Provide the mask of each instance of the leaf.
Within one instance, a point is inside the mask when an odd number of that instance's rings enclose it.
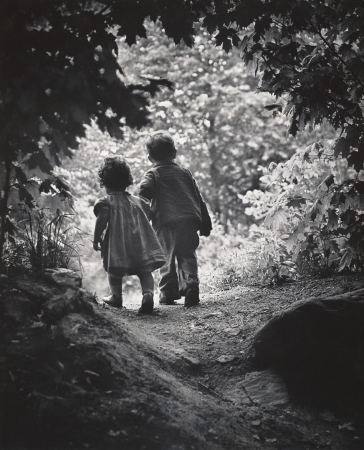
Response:
[[[9,217],[6,217],[5,221],[5,225],[4,230],[5,232],[9,233],[9,235],[13,236],[15,233],[17,229],[16,225],[13,222]]]
[[[349,209],[340,215],[340,217],[341,221],[347,226],[349,226],[355,222],[357,217],[357,216],[356,212],[350,209]]]
[[[346,268],[348,268],[350,269],[352,261],[354,256],[351,249],[347,249],[343,254],[340,261],[338,268],[338,273]]]
[[[296,197],[294,198],[289,198],[288,202],[286,203],[287,207],[295,207],[299,208],[304,204],[306,204],[306,199],[302,197]]]
[[[298,122],[295,116],[291,121],[290,125],[289,130],[288,129],[290,135],[296,136],[297,133],[299,129],[298,124]]]
[[[18,190],[19,197],[20,201],[24,201],[25,204],[30,208],[34,208],[34,206],[33,197],[23,185],[19,185]]]
[[[43,180],[39,187],[39,192],[42,193],[42,192],[47,193],[56,193],[56,192],[52,185],[52,181],[50,178],[46,178],[48,179]]]
[[[337,157],[341,155],[343,158],[347,158],[350,153],[350,145],[347,139],[343,137],[340,137],[336,142],[334,148],[334,153],[335,157]]]
[[[336,211],[333,209],[329,209],[328,214],[328,219],[327,226],[330,231],[335,230],[338,226],[338,217]]]
[[[90,117],[87,110],[81,107],[82,106],[74,103],[70,106],[70,111],[72,119],[81,124],[86,124],[90,122]]]
[[[38,175],[40,170],[42,177],[43,178],[45,174],[51,174],[53,168],[48,159],[40,149],[39,151],[32,154],[24,161],[28,168],[30,173],[35,173]]]
[[[363,194],[364,194],[364,181],[357,181],[355,184],[355,188],[358,193]]]
[[[339,47],[339,51],[338,51],[341,55],[344,61],[348,61],[353,58],[357,56],[357,54],[349,43],[344,43]]]
[[[287,217],[286,212],[284,208],[281,206],[269,213],[266,217],[265,222],[264,222],[267,227],[277,231],[280,230],[284,230],[287,223]]]
[[[51,194],[42,194],[41,197],[40,204],[40,208],[48,209],[50,214],[54,215],[58,214],[59,211],[64,212],[72,212],[72,208],[70,204],[65,200],[63,199],[57,194],[49,195]]]
[[[225,27],[221,28],[219,33],[215,36],[217,46],[222,45],[226,53],[228,53],[232,48],[232,41],[234,38],[239,40],[238,41],[234,40],[234,44],[236,41],[236,43],[240,41],[240,39],[238,39],[236,30],[235,30],[231,28],[227,28],[224,26]]]
[[[317,216],[320,211],[319,204],[321,203],[320,200],[317,200],[312,207],[310,212],[309,216],[312,221],[315,221]]]
[[[339,207],[340,205],[344,205],[346,201],[346,196],[342,191],[338,191],[336,192],[335,192],[331,199],[330,204],[336,207]]]
[[[269,111],[276,110],[280,112],[282,112],[282,105],[278,103],[272,103],[274,104],[269,104],[264,106],[264,110],[265,109]]]
[[[310,4],[306,2],[300,2],[292,9],[291,14],[291,18],[294,25],[295,26],[300,28],[302,27],[306,27],[308,23],[309,25],[312,17],[315,13],[315,7]]]
[[[364,151],[352,151],[348,157],[347,159],[348,161],[348,165],[349,167],[353,167],[356,171],[357,172],[364,169]]]
[[[59,191],[70,191],[70,187],[68,183],[63,179],[59,176],[56,176],[54,182],[54,183],[56,187]]]
[[[110,120],[106,121],[106,126],[108,133],[109,131],[110,136],[120,140],[123,139],[124,135],[121,124],[117,124],[114,120]]]
[[[330,174],[332,175],[330,175],[324,179],[324,182],[328,188],[334,183],[334,175]]]
[[[21,184],[25,184],[26,183],[28,179],[25,173],[19,165],[17,165],[13,164],[13,168],[15,172],[15,177]]]
[[[358,147],[359,140],[361,136],[360,129],[359,131],[356,127],[352,126],[349,125],[345,130],[346,132],[346,138],[350,145],[351,146],[355,148],[359,148]]]

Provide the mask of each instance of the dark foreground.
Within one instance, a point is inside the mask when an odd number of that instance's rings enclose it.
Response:
[[[0,345],[0,409],[0,448],[5,450],[122,449],[188,450],[295,449],[362,449],[364,445],[361,408],[354,410],[338,405],[316,405],[297,403],[287,390],[281,378],[273,370],[258,371],[253,362],[251,349],[254,335],[275,314],[296,301],[313,296],[330,296],[364,287],[364,280],[358,275],[321,279],[309,279],[270,288],[252,287],[237,287],[231,290],[204,294],[200,306],[185,310],[182,305],[157,307],[152,316],[138,316],[136,304],[121,310],[99,305],[93,297],[78,287],[78,279],[53,279],[49,276],[36,279],[2,279]]]

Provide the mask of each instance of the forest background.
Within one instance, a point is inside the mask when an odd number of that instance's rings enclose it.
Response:
[[[71,122],[59,120],[61,108],[50,118],[37,110],[37,124],[27,122],[20,132],[10,125],[2,134],[6,151],[1,216],[1,242],[3,266],[5,270],[71,266],[82,261],[86,286],[95,291],[107,289],[99,281],[104,278],[98,256],[91,251],[91,236],[94,220],[91,207],[103,193],[97,182],[97,168],[105,156],[119,154],[128,160],[136,183],[132,192],[149,166],[144,146],[146,136],[153,130],[166,129],[176,138],[178,161],[193,172],[214,218],[214,231],[208,239],[203,239],[199,252],[202,282],[206,287],[229,286],[239,282],[273,283],[296,278],[299,274],[362,270],[364,249],[362,237],[364,201],[362,105],[363,89],[363,34],[360,20],[364,10],[354,2],[328,2],[322,9],[313,10],[306,1],[295,1],[287,11],[277,4],[277,11],[264,11],[261,2],[250,2],[243,25],[235,21],[242,3],[220,2],[206,7],[204,19],[196,20],[194,26],[194,47],[191,41],[191,29],[172,29],[165,15],[160,20],[142,20],[144,31],[138,26],[107,30],[106,46],[92,43],[92,58],[99,75],[115,87],[102,110],[88,112],[78,95],[83,82],[76,66],[83,63],[68,55],[66,70],[73,85],[74,103],[67,105],[67,112],[75,129],[64,133],[51,123],[55,114],[65,131]],[[13,90],[7,85],[2,106],[4,118],[8,113],[8,105],[15,105],[23,116],[31,116],[37,103],[38,87],[30,75],[27,87],[16,97],[21,81]],[[31,27],[25,6],[23,18],[32,34],[52,33],[51,20],[44,9],[33,13]],[[75,15],[101,16],[110,13],[97,2],[86,2]],[[28,48],[53,56],[58,52],[38,46]],[[73,1],[68,3],[69,12],[57,11],[63,18],[72,16]],[[51,99],[56,90],[44,84],[43,91]],[[128,94],[138,95],[138,102],[129,103]],[[335,33],[324,21],[336,21]],[[134,282],[129,280],[125,287],[133,288]],[[10,80],[10,69],[2,81]],[[35,128],[38,134],[28,142]],[[121,85],[125,96],[117,94]],[[77,21],[72,25],[80,33]],[[196,17],[201,14],[196,5]]]

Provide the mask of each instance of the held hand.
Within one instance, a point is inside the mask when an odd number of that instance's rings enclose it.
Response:
[[[94,242],[93,245],[93,249],[96,251],[100,251],[101,249],[101,243],[100,241],[98,242]]]

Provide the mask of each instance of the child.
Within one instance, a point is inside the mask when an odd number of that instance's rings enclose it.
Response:
[[[160,290],[159,304],[172,305],[178,299],[185,295],[185,308],[199,304],[199,284],[196,252],[199,242],[198,229],[201,236],[209,236],[212,228],[211,220],[205,203],[190,171],[173,162],[177,153],[173,139],[168,132],[159,131],[150,136],[146,144],[149,155],[148,159],[154,164],[152,169],[146,172],[140,184],[139,195],[151,201],[152,223],[164,251],[167,262],[160,270],[161,278],[159,286]],[[177,276],[175,258],[179,267]]]
[[[150,212],[149,206],[145,200],[128,193],[124,190],[134,182],[129,167],[126,162],[119,157],[110,157],[105,159],[98,172],[100,186],[105,187],[107,195],[96,202],[94,212],[97,217],[95,226],[93,247],[95,251],[101,250],[104,268],[108,274],[108,278],[111,296],[102,299],[109,305],[118,308],[122,308],[122,278],[126,275],[137,275],[140,280],[143,295],[141,307],[139,313],[152,314],[154,304],[153,300],[154,282],[151,272],[162,266],[165,262],[163,251],[149,222],[148,216]]]

